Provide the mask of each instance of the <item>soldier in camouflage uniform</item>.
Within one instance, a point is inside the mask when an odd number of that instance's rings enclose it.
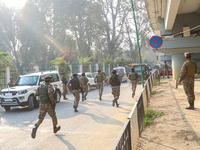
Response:
[[[168,78],[169,78],[169,73],[168,64],[167,66],[166,61],[164,61],[164,65],[163,68],[164,66],[163,75],[163,79],[165,75],[166,73]]]
[[[86,78],[85,73],[82,73],[82,77],[79,79],[82,81],[83,85],[83,91],[82,96],[82,100],[83,102],[85,98],[86,101],[87,98],[86,97],[88,93],[88,88],[87,84],[89,81],[87,77]],[[85,95],[84,93],[85,91]]]
[[[114,97],[114,99],[112,104],[114,107],[116,103],[116,107],[119,107],[118,101],[120,94],[120,88],[121,82],[119,77],[116,73],[116,70],[113,70],[112,73],[112,75],[109,80],[109,84],[110,84],[112,89],[112,93]]]
[[[65,76],[65,72],[63,72],[62,75],[61,80],[63,84],[63,99],[66,100],[69,98],[66,98],[67,90],[67,81]]]
[[[97,86],[99,89],[99,100],[101,101],[102,100],[103,86],[103,81],[105,78],[103,74],[102,75],[101,70],[98,70],[98,74],[95,76],[94,81],[96,84],[97,82]]]
[[[128,78],[130,80],[132,87],[132,98],[134,98],[136,87],[137,85],[138,73],[136,73],[134,68],[132,68],[131,71],[131,73],[129,73]]]
[[[57,126],[57,119],[55,110],[53,108],[53,104],[55,107],[56,101],[53,96],[53,91],[54,93],[53,86],[49,83],[51,82],[51,78],[52,77],[48,76],[46,77],[45,78],[45,83],[41,84],[37,89],[35,93],[35,96],[39,96],[40,100],[39,111],[38,121],[36,122],[35,126],[32,130],[32,135],[31,133],[32,138],[34,138],[36,137],[36,133],[37,129],[39,126],[43,121],[47,112],[52,119],[53,125],[53,132],[56,133],[60,130],[61,127],[59,126]]]
[[[77,74],[73,74],[73,79],[70,80],[70,83],[69,81],[67,85],[69,90],[72,94],[73,94],[75,98],[73,107],[75,112],[78,112],[77,107],[78,109],[78,105],[80,98],[80,94],[79,90],[83,88],[83,84],[82,81],[81,81],[77,78]]]
[[[13,78],[11,76],[10,81],[7,86],[8,87],[13,87],[15,83],[13,82]]]
[[[188,101],[190,105],[189,107],[186,107],[186,109],[190,109],[194,110],[194,102],[195,98],[194,91],[194,74],[196,74],[198,72],[197,65],[195,61],[191,60],[191,53],[187,52],[184,55],[186,60],[183,65],[181,71],[180,76],[179,83],[180,85],[181,81],[183,81],[183,85],[185,93],[187,96]]]

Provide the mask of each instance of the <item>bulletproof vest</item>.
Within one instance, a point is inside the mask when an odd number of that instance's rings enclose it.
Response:
[[[103,82],[103,75],[99,73],[95,76],[97,77],[97,82]]]
[[[70,81],[71,85],[71,90],[79,90],[80,88],[79,79],[75,78],[74,78]]]
[[[40,103],[43,104],[47,104],[51,103],[48,93],[48,84],[41,84],[39,88],[39,93]]]
[[[190,60],[188,61],[186,61],[187,67],[187,72],[185,77],[193,77],[195,73],[195,62]]]
[[[110,78],[111,84],[110,82],[111,86],[119,86],[120,84],[120,82],[118,80],[118,75],[112,75]]]
[[[83,85],[86,85],[87,84],[87,80],[85,76],[83,76],[79,79],[82,81]]]
[[[132,72],[128,75],[130,76],[130,80],[132,81],[137,79],[137,73],[136,72]]]

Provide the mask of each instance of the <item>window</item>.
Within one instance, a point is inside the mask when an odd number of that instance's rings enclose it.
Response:
[[[88,79],[89,78],[92,78],[91,74],[87,74]]]
[[[54,74],[50,76],[52,76],[52,82],[56,82],[60,80],[59,79],[58,74]]]

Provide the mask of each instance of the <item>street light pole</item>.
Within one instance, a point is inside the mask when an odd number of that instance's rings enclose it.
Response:
[[[142,66],[141,56],[140,49],[139,38],[137,28],[136,20],[134,10],[133,1],[131,0],[132,5],[133,15],[135,24],[136,34],[137,38],[138,52],[139,50],[140,64],[141,74],[142,86],[144,87],[143,73]]]

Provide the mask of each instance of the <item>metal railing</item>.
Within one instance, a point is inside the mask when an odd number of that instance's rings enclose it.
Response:
[[[150,100],[151,93],[156,80],[160,83],[159,70],[156,70],[151,74],[145,83],[143,88],[132,110],[119,135],[112,148],[112,150],[136,150],[138,145],[139,139],[140,136],[143,129],[143,123],[145,116],[145,111],[148,106],[148,104]]]

